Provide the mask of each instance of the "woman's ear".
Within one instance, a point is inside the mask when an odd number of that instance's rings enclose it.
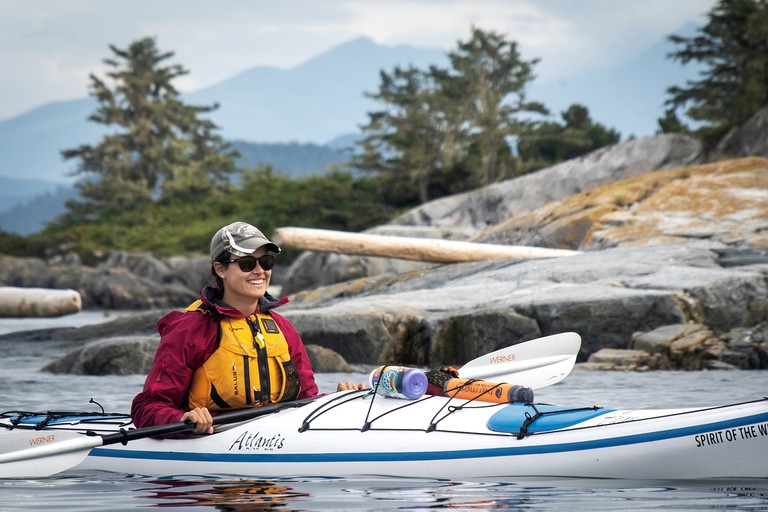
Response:
[[[217,261],[213,263],[213,267],[215,272],[218,276],[223,278],[225,269],[224,265],[220,262]]]

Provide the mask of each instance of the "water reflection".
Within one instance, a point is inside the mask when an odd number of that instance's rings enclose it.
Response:
[[[205,506],[224,511],[309,510],[436,510],[500,510],[517,509],[527,501],[518,494],[522,489],[514,484],[471,482],[462,482],[422,479],[363,479],[321,478],[260,480],[236,479],[184,475],[164,478],[143,480],[147,485],[141,489],[142,501],[149,500],[155,507],[178,507]],[[548,493],[557,492],[551,488]]]
[[[202,506],[211,506],[217,510],[234,511],[286,510],[289,502],[297,501],[301,498],[310,498],[310,493],[297,491],[285,483],[268,480],[218,479],[206,477],[173,476],[146,481],[153,487],[143,489],[146,499],[156,500],[155,505],[159,507]]]
[[[706,481],[669,483],[580,479],[548,480],[524,480],[513,482],[463,482],[425,479],[366,479],[318,478],[261,480],[231,479],[203,476],[176,476],[164,478],[143,480],[144,486],[138,489],[143,506],[160,507],[208,507],[216,510],[236,512],[241,511],[294,510],[299,511],[358,510],[519,510],[523,509],[572,510],[631,510],[651,508],[703,509],[755,510],[768,508],[768,481]]]
[[[153,510],[161,507],[188,510],[216,510],[233,512],[256,511],[345,511],[522,510],[572,511],[577,510],[620,510],[624,511],[657,510],[718,510],[741,511],[768,510],[768,479],[661,482],[579,479],[521,479],[506,483],[417,479],[353,478],[299,478],[262,480],[202,475],[183,475],[161,478],[101,472],[72,472],[53,479],[18,480],[0,480],[1,510],[27,511],[54,510],[61,512],[87,512]]]

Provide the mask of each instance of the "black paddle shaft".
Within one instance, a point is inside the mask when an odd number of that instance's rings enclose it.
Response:
[[[121,429],[118,433],[102,435],[102,446],[120,443],[124,445],[129,441],[178,433],[193,430],[196,425],[191,422],[185,422],[173,423],[130,430]],[[214,426],[241,422],[289,408],[297,408],[312,402],[317,398],[309,398],[301,400],[264,405],[259,407],[244,409],[223,413],[213,417]],[[88,435],[98,435],[91,432],[87,432]]]

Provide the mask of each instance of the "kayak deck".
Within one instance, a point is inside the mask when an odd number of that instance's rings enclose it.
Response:
[[[768,463],[759,454],[768,451],[768,403],[766,399],[706,408],[625,410],[596,407],[563,407],[546,404],[494,404],[432,396],[413,401],[385,398],[362,391],[326,395],[307,405],[262,416],[254,420],[220,426],[214,435],[140,439],[121,445],[96,447],[79,468],[162,475],[196,472],[270,478],[277,476],[387,476],[504,479],[529,476],[661,479],[768,477]],[[127,415],[80,413],[27,414],[20,419],[6,413],[0,415],[0,424],[8,429],[73,430],[80,432],[114,432],[131,427]]]

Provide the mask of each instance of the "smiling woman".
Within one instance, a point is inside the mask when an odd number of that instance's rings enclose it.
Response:
[[[242,222],[236,222],[220,229],[212,239],[210,254],[212,262],[212,273],[218,287],[223,290],[222,301],[238,310],[244,315],[249,315],[259,307],[259,300],[266,296],[276,255],[281,252],[279,246],[269,240],[255,226]]]
[[[282,250],[253,225],[239,221],[223,227],[213,236],[210,246],[211,283],[203,289],[199,299],[182,311],[171,312],[158,322],[161,341],[142,392],[135,397],[132,407],[132,420],[139,427],[186,421],[194,423],[196,432],[213,432],[213,412],[237,408],[252,407],[313,397],[319,393],[305,347],[294,326],[284,317],[272,311],[289,300],[285,297],[278,300],[269,294],[268,289],[276,256]],[[338,384],[338,389],[361,389],[363,385],[346,382]]]

